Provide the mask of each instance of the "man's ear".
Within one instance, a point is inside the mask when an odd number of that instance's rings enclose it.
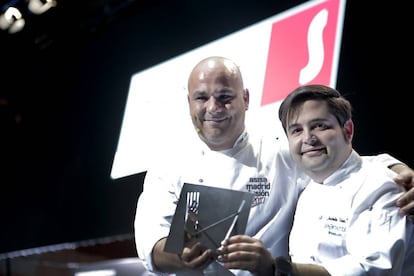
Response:
[[[245,103],[245,110],[248,110],[249,108],[249,91],[246,87],[244,90],[243,98]]]
[[[344,127],[344,131],[346,136],[350,142],[352,141],[354,132],[354,125],[352,119],[349,119],[349,120],[345,122]]]

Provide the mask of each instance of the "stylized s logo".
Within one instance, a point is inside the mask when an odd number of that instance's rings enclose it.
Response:
[[[345,6],[345,0],[327,0],[323,1],[311,1],[298,7],[294,12],[290,12],[274,21],[272,25],[263,89],[261,104],[262,106],[278,102],[285,98],[287,94],[295,88],[300,85],[311,83],[317,83],[335,86],[340,46],[341,30]]]
[[[319,73],[323,65],[324,59],[323,31],[327,23],[328,12],[325,8],[317,14],[312,21],[309,26],[307,40],[309,58],[308,62],[306,66],[300,70],[299,79],[299,83],[302,85],[307,83],[313,80]]]

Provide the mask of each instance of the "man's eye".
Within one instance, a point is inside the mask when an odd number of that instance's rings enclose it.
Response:
[[[328,126],[322,123],[320,123],[315,126],[315,127],[319,129],[326,129],[327,127]]]
[[[194,100],[204,101],[208,100],[208,97],[204,96],[198,96],[194,98],[196,99]]]
[[[232,97],[231,95],[223,94],[218,96],[218,100],[223,102],[225,101],[227,101],[233,98]]]
[[[300,132],[300,129],[298,128],[294,128],[296,129],[291,129],[290,134],[291,132],[291,136],[292,135],[296,134]]]

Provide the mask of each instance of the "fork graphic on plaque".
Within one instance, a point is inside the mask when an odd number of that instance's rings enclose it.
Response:
[[[165,251],[177,254],[181,252],[184,246],[185,239],[195,239],[201,243],[205,248],[217,249],[220,245],[222,240],[236,234],[244,234],[252,200],[253,200],[253,193],[186,183],[185,183],[182,190],[172,222],[169,235],[165,247]]]

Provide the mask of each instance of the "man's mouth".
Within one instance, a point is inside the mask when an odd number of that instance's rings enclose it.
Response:
[[[207,122],[221,122],[227,120],[227,117],[219,117],[217,118],[204,118],[204,121]]]
[[[304,150],[301,153],[301,155],[313,156],[320,155],[322,153],[326,153],[326,148],[322,147],[318,147],[320,148],[312,148]]]

